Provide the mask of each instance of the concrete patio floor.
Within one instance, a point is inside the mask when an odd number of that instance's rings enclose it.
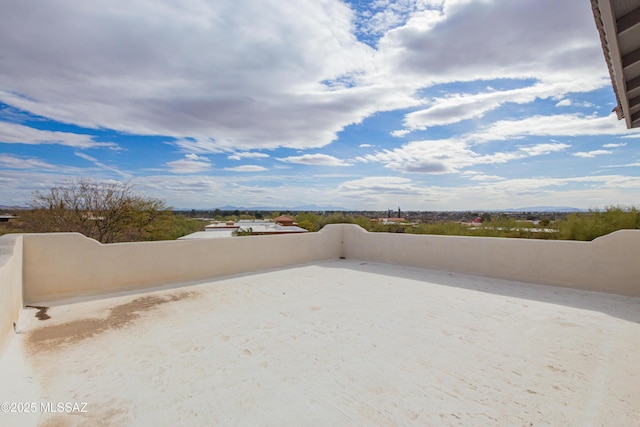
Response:
[[[121,294],[81,301],[69,301],[48,308],[46,321],[36,319],[37,309],[25,308],[9,348],[0,360],[0,398],[5,401],[86,402],[86,413],[0,414],[0,425],[129,425],[356,426],[387,425],[534,425],[638,425],[640,418],[640,299],[352,260],[335,260],[161,289],[150,292]]]

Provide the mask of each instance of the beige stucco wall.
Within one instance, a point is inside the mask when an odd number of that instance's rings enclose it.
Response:
[[[0,237],[0,354],[2,354],[13,332],[13,323],[17,322],[19,313],[23,303],[22,296],[22,275],[23,235],[5,235]]]
[[[344,225],[344,256],[352,258],[424,268],[480,275],[484,276],[618,294],[630,296],[640,296],[640,230],[621,230],[589,242],[477,237],[370,233],[355,225]]]
[[[112,244],[104,245],[76,233],[24,234],[24,299],[26,303],[39,303],[87,295],[93,295],[168,284],[201,280],[340,257],[434,269],[640,297],[640,231],[620,231],[589,242],[397,234],[387,233],[369,233],[355,225],[329,225],[317,233],[214,239]]]
[[[186,282],[266,269],[300,264],[320,260],[338,258],[341,254],[340,240],[342,233],[341,227],[328,227],[317,233],[293,234],[273,236],[232,237],[228,238],[109,244],[105,245],[76,233],[24,234],[24,298],[27,303],[52,301],[79,296],[100,294],[172,283]]]

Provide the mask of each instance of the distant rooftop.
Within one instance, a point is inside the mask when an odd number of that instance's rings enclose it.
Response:
[[[179,240],[206,239],[233,237],[233,233],[234,229],[228,229],[223,231],[200,231],[188,234],[179,238]]]
[[[215,221],[205,226],[205,232],[195,232],[180,238],[181,240],[198,239],[204,239],[224,237],[233,237],[237,232],[241,232],[253,235],[286,234],[299,233],[305,233],[309,231],[296,225],[293,218],[286,216],[281,216],[272,220],[268,219],[256,220],[222,221]]]

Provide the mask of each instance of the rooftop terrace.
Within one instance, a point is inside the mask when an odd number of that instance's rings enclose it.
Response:
[[[194,241],[102,245],[78,235],[28,235],[4,238],[4,257],[0,263],[0,308],[4,324],[10,313],[18,324],[6,332],[4,353],[0,359],[0,402],[87,402],[86,413],[0,414],[0,425],[551,425],[634,425],[640,417],[640,287],[636,264],[626,262],[639,256],[639,232],[620,232],[592,242],[550,242],[481,238],[454,238],[366,233],[355,226],[330,226],[319,233]],[[582,265],[592,279],[578,273],[559,275],[553,255],[569,269]],[[561,282],[563,287],[532,283],[527,265],[537,262],[540,282]],[[241,254],[242,263],[222,262],[226,253],[231,261],[234,253]],[[481,246],[492,252],[469,258]],[[197,270],[205,259],[216,260],[211,266]],[[589,256],[597,256],[603,263],[589,263]],[[49,310],[29,308],[23,305],[49,306]]]

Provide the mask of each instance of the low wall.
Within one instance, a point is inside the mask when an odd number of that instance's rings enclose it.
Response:
[[[23,245],[23,235],[5,235],[0,237],[0,354],[2,354],[13,332],[13,323],[18,321],[19,312],[23,304],[22,289]]]
[[[213,239],[104,244],[75,233],[24,234],[24,298],[26,303],[53,301],[77,296],[92,295],[156,286],[164,284],[186,282],[299,264],[326,259],[334,259],[341,256],[341,241],[342,229],[338,227],[328,227],[317,233],[293,234],[273,236],[236,237]]]
[[[504,238],[422,235],[382,233],[370,233],[355,225],[344,225],[344,257],[430,269],[465,273],[513,280],[640,297],[640,230],[621,230],[588,242]]]
[[[349,258],[470,274],[640,297],[640,231],[629,230],[619,231],[590,242],[377,233],[369,233],[356,225],[334,224],[316,233],[136,243],[102,244],[75,233],[28,234],[11,239],[23,239],[23,258],[16,257],[20,252],[17,242],[11,256],[0,268],[0,274],[11,274],[12,280],[2,280],[2,316],[13,318],[17,314],[15,307],[20,305],[18,289],[22,286],[25,304],[47,302],[81,296],[102,294],[174,283],[195,281],[242,273],[289,266],[343,256]],[[24,265],[21,279],[15,268],[21,261]],[[2,332],[8,327],[3,318]]]

